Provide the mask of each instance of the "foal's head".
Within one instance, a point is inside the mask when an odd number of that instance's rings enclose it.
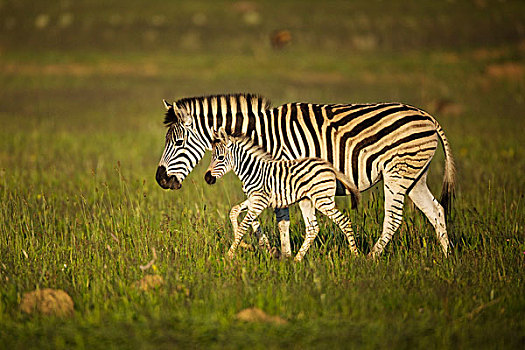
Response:
[[[231,149],[232,142],[230,138],[227,134],[224,128],[221,127],[215,135],[214,133],[214,139],[212,142],[212,156],[210,164],[205,175],[205,179],[208,184],[214,184],[217,178],[224,176],[228,172],[234,168],[233,159],[231,153]]]

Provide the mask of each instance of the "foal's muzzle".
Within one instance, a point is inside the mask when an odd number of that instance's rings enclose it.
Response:
[[[211,175],[211,171],[207,171],[205,174],[205,178],[204,176],[206,182],[211,185],[215,183],[217,178]]]
[[[159,166],[156,173],[156,180],[159,185],[164,189],[170,189],[175,190],[180,189],[182,185],[174,175],[168,176],[166,168],[163,166]]]

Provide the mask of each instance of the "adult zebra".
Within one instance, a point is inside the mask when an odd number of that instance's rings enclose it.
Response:
[[[448,253],[449,240],[446,229],[445,216],[454,185],[455,168],[449,144],[442,129],[435,119],[423,110],[400,103],[356,104],[327,104],[289,103],[272,109],[268,100],[260,96],[248,94],[235,94],[186,98],[176,101],[173,105],[163,101],[167,110],[164,122],[168,128],[164,152],[158,166],[156,179],[160,186],[166,189],[179,189],[184,179],[204,155],[205,151],[211,149],[212,133],[222,126],[228,134],[240,134],[248,136],[276,159],[293,159],[307,157],[318,157],[326,160],[353,180],[355,186],[362,192],[383,179],[385,198],[385,213],[382,234],[372,249],[371,256],[379,255],[401,223],[404,199],[407,194],[433,225],[444,254]],[[426,185],[428,168],[440,140],[445,152],[445,171],[440,205]],[[288,209],[278,209],[276,213],[281,239],[281,253],[285,256],[291,256]],[[337,196],[347,194],[343,186],[338,186]]]

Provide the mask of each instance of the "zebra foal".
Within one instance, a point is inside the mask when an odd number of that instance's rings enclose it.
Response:
[[[335,208],[336,180],[339,180],[352,195],[353,207],[357,204],[359,197],[359,191],[344,174],[334,169],[331,164],[321,158],[302,158],[294,160],[277,160],[247,137],[228,136],[224,128],[220,128],[217,135],[217,139],[212,142],[212,159],[205,176],[208,182],[214,183],[216,178],[219,178],[231,170],[238,176],[243,184],[243,189],[248,198],[240,204],[233,207],[230,216],[234,230],[234,240],[228,252],[229,258],[233,258],[235,252],[249,226],[258,228],[257,217],[266,207],[284,208],[298,202],[306,225],[306,234],[305,239],[295,258],[296,261],[301,261],[318,234],[319,230],[315,214],[316,209],[326,215],[338,225],[346,236],[353,254],[358,254],[350,219]],[[237,218],[240,212],[247,209],[247,213],[240,225],[238,225]]]

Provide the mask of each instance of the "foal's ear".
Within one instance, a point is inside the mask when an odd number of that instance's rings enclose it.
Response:
[[[229,145],[231,142],[229,137],[224,127],[220,127],[218,131],[218,139],[223,143],[227,145]]]
[[[212,142],[213,142],[219,139],[219,135],[217,131],[216,130],[212,130],[212,132],[211,136]]]

